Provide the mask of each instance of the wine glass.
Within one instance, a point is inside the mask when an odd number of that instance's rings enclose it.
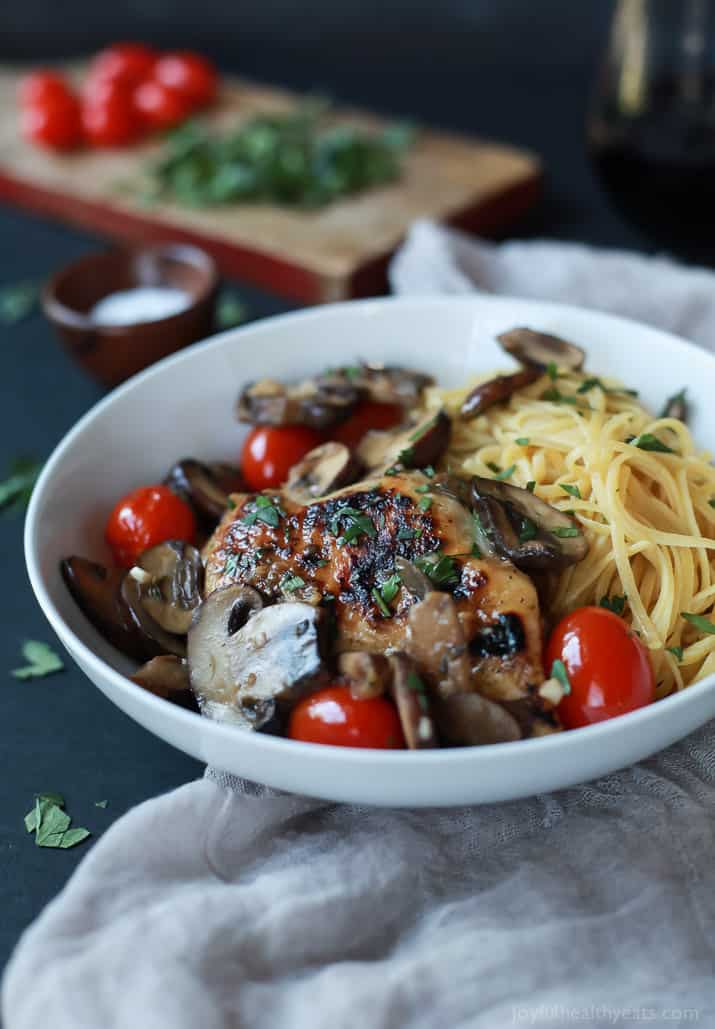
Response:
[[[690,259],[706,260],[715,258],[715,0],[617,0],[608,45],[590,111],[587,128],[587,146],[593,165],[615,207],[654,242]]]

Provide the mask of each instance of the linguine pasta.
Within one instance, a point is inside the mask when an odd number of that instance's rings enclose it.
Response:
[[[458,419],[459,407],[475,383],[493,376],[483,376],[461,389],[431,388],[426,396],[429,409],[443,406],[453,417],[453,438],[443,466],[468,475],[501,476],[521,488],[533,482],[535,495],[557,508],[574,513],[590,545],[588,557],[561,573],[545,615],[553,621],[579,606],[600,603],[605,597],[619,608],[624,596],[623,614],[649,649],[660,698],[715,672],[715,637],[682,617],[683,612],[711,617],[715,600],[715,507],[715,472],[709,454],[698,449],[685,423],[673,418],[655,418],[614,379],[597,379],[580,372],[566,372],[551,380],[547,375],[470,422]]]

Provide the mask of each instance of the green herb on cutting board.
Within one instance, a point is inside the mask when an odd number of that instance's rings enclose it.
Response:
[[[28,833],[35,832],[35,842],[37,846],[59,849],[68,849],[80,843],[92,834],[86,829],[81,827],[70,828],[71,818],[64,809],[65,803],[63,796],[56,793],[42,793],[36,795],[33,808],[25,815],[24,822]]]
[[[11,675],[18,679],[41,678],[61,671],[65,668],[62,660],[45,642],[29,640],[23,644],[22,654],[27,663],[26,665],[12,670]]]
[[[21,457],[15,459],[10,466],[10,473],[7,478],[0,482],[0,510],[18,510],[26,507],[29,502],[33,488],[42,468],[42,464],[31,458]]]
[[[20,322],[34,312],[38,304],[39,290],[36,283],[25,281],[0,286],[0,323],[8,325]]]

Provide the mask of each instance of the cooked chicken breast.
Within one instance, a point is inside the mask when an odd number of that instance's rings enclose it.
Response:
[[[395,579],[396,594],[387,606],[379,590],[394,575],[397,556],[411,562],[436,552],[454,557],[453,574],[449,587],[456,605],[473,673],[473,688],[496,700],[517,700],[532,695],[544,678],[541,664],[542,634],[536,590],[530,579],[507,561],[473,556],[473,517],[456,498],[439,492],[425,474],[416,471],[384,476],[377,480],[356,484],[302,507],[277,494],[233,494],[234,508],[228,511],[204,549],[207,594],[231,582],[252,586],[267,598],[286,597],[315,604],[329,602],[334,608],[337,633],[336,651],[410,652],[408,613],[417,598]]]

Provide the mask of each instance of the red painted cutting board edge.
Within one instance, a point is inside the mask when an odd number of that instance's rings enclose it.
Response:
[[[223,273],[251,283],[283,296],[309,304],[385,293],[387,286],[387,267],[391,254],[382,255],[358,268],[342,293],[331,280],[289,261],[169,225],[165,226],[136,214],[118,210],[102,203],[72,197],[25,182],[0,172],[0,200],[83,227],[93,232],[104,232],[113,238],[132,244],[172,241],[190,243],[203,248],[214,257]],[[525,213],[539,197],[543,176],[536,174],[503,190],[448,219],[449,223],[471,233],[492,234]]]

